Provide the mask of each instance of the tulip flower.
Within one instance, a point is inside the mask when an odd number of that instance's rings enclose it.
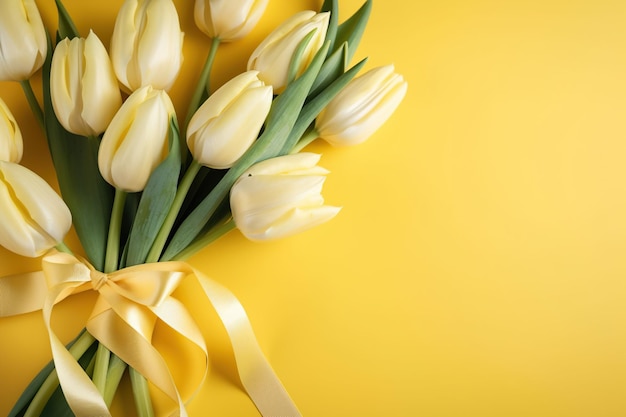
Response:
[[[30,257],[38,257],[61,242],[71,227],[72,222],[71,213],[59,195],[39,176],[25,167],[15,163],[0,160],[0,245],[20,255]]]
[[[184,35],[181,31],[177,12],[172,0],[125,0],[120,9],[115,22],[111,43],[111,57],[114,69],[118,79],[129,91],[133,91],[143,86],[150,85],[158,89],[169,90],[177,77],[183,61],[182,48]]]
[[[104,46],[98,37],[91,30],[86,39],[76,38],[70,40],[66,38],[59,42],[54,52],[51,67],[51,97],[54,110],[58,120],[65,129],[72,133],[84,136],[97,136],[105,130],[122,104],[122,98],[110,59]]]
[[[195,22],[201,31],[211,38],[218,38],[224,42],[230,42],[241,38],[248,34],[254,27],[260,19],[267,5],[268,0],[195,0],[194,15]]]
[[[45,29],[39,12],[35,0],[1,0],[0,5],[0,81],[23,81],[29,79],[44,63],[47,52],[47,41]]]
[[[258,163],[249,168],[234,184],[230,193],[230,204],[234,221],[239,230],[249,239],[259,241],[276,239],[294,234],[330,220],[339,212],[340,208],[325,205],[321,190],[328,171],[316,165],[321,155],[310,153],[299,153],[272,158]]]
[[[393,64],[372,69],[363,75],[354,79],[341,91],[333,98],[317,117],[315,127],[320,137],[333,145],[337,146],[358,144],[370,137],[391,116],[406,94],[407,84],[401,75],[395,73]]]
[[[15,163],[19,163],[21,160],[23,152],[23,144],[21,132],[15,119],[5,102],[0,97],[0,161],[7,161]]]
[[[150,175],[156,167],[167,155],[170,119],[175,116],[175,110],[170,98],[163,90],[157,90],[149,86],[145,86],[131,94],[116,114],[104,134],[99,148],[98,161],[100,173],[108,183],[121,190],[129,192],[136,192],[144,189]]]
[[[255,141],[271,107],[273,95],[271,86],[265,86],[263,82],[259,80],[257,71],[249,71],[233,78],[212,94],[197,111],[191,119],[187,130],[187,143],[191,153],[200,164],[213,168],[222,169],[231,167]]]
[[[330,16],[328,12],[318,13],[311,11],[302,11],[294,15],[278,27],[266,38],[259,45],[254,51],[249,59],[247,66],[248,70],[254,69],[259,71],[259,78],[267,84],[272,85],[276,93],[282,92],[287,84],[290,64],[295,51],[302,40],[315,29],[314,35],[307,46],[298,65],[296,76],[301,76],[324,43]]]

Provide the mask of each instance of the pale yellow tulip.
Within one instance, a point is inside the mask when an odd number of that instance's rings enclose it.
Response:
[[[273,95],[271,86],[265,86],[263,82],[259,80],[257,71],[248,71],[230,80],[211,95],[197,111],[191,119],[187,131],[187,143],[191,153],[200,164],[213,168],[222,169],[231,167],[248,149],[255,141],[271,107]]]
[[[242,175],[233,186],[230,193],[230,202],[233,218],[237,227],[247,239],[260,241],[281,238],[295,234],[330,220],[339,212],[341,208],[325,205],[321,192],[327,171],[317,165],[321,155],[310,153],[299,153],[269,159],[255,164]]]
[[[38,257],[61,242],[71,227],[72,220],[70,211],[59,195],[39,176],[25,167],[12,162],[0,161],[0,245],[20,255],[30,257]]]
[[[117,188],[129,192],[137,192],[144,189],[151,174],[167,154],[170,119],[175,116],[175,110],[170,98],[165,91],[153,89],[150,85],[139,89],[129,96],[115,116],[104,134],[99,148],[98,161],[100,173],[107,182]]]
[[[29,79],[35,72],[41,68],[45,60],[47,52],[47,41],[45,29],[38,9],[34,0],[0,0],[0,81],[23,81]]]
[[[199,29],[211,38],[217,38],[224,42],[230,42],[241,38],[248,34],[258,22],[263,14],[269,0],[195,0],[194,15],[195,22]]]
[[[248,70],[259,70],[259,78],[267,84],[273,86],[275,94],[282,92],[288,83],[289,69],[291,61],[295,51],[302,40],[311,32],[315,31],[302,56],[296,71],[296,76],[301,75],[306,69],[324,43],[330,17],[329,12],[319,13],[310,10],[297,13],[284,22],[265,38],[254,51],[248,61]]]
[[[183,60],[182,49],[184,35],[180,28],[178,13],[172,0],[125,0],[118,13],[114,27],[111,43],[111,57],[117,78],[129,91],[134,91],[143,86],[150,85],[158,89],[169,90],[178,76]]]
[[[405,96],[407,89],[407,84],[401,75],[395,73],[393,64],[381,67],[374,68],[363,75],[354,79],[341,91],[328,104],[317,117],[315,127],[320,137],[333,145],[340,146],[360,144],[367,139],[388,120]]]
[[[76,37],[70,41],[67,37],[60,42],[55,49],[52,60],[51,71],[51,97],[54,110],[58,120],[65,129],[73,133],[84,136],[97,136],[105,130],[122,103],[121,95],[111,62],[104,46],[94,32],[90,31],[86,39]]]

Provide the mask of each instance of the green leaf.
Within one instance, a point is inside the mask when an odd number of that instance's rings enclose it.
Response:
[[[282,149],[281,154],[286,154],[290,152],[307,129],[321,111],[328,103],[333,98],[352,80],[364,65],[368,59],[363,59],[338,78],[312,100],[304,106],[291,132]]]
[[[338,26],[338,0],[325,0],[319,12],[330,12],[330,18],[325,40],[330,42],[329,56],[335,52],[335,42]]]
[[[55,0],[58,13],[58,34],[61,40],[66,37],[71,39],[80,36],[78,31],[71,17],[64,6],[61,0]]]
[[[288,83],[292,83],[296,79],[298,70],[304,53],[307,47],[315,33],[318,29],[314,29],[306,35],[300,42],[294,52],[290,61],[290,65],[288,71],[288,78],[287,76]]]
[[[358,11],[338,27],[337,34],[334,45],[341,45],[346,41],[348,44],[348,52],[347,61],[349,62],[352,58],[357,48],[366,27],[372,7],[372,0],[367,0]]]
[[[49,53],[43,68],[44,116],[47,138],[58,181],[63,198],[71,211],[75,228],[81,243],[89,260],[96,269],[103,270],[108,230],[114,191],[112,187],[104,181],[98,170],[97,156],[99,145],[99,138],[87,138],[69,133],[59,123],[54,112],[50,95],[50,72],[52,53]],[[48,47],[52,50],[50,39]]]
[[[167,157],[155,170],[151,176],[142,194],[137,213],[130,235],[126,262],[126,266],[144,263],[151,247],[171,207],[175,197],[181,168],[181,163],[179,133],[176,121],[173,117],[170,124],[169,147],[169,153]]]
[[[309,98],[314,97],[331,84],[335,80],[344,73],[348,64],[348,44],[345,43],[331,55],[327,59],[324,63],[311,89],[309,96]]]
[[[170,260],[189,245],[211,219],[213,215],[227,196],[233,184],[242,173],[256,162],[279,155],[294,125],[298,119],[300,112],[312,85],[320,70],[329,47],[329,42],[327,41],[317,54],[305,72],[287,87],[284,92],[275,98],[266,122],[266,128],[259,138],[255,143],[225,175],[207,197],[202,200],[183,222],[177,230],[161,258],[162,261]]]

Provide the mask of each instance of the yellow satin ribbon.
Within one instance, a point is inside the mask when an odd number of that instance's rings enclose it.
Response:
[[[42,271],[0,278],[0,318],[42,309],[45,324],[49,334],[53,358],[62,388],[71,409],[79,417],[110,416],[110,412],[97,388],[56,335],[51,325],[51,317],[55,304],[70,296],[84,291],[93,290],[99,293],[86,327],[88,332],[115,354],[145,377],[178,405],[174,415],[186,416],[183,398],[188,399],[199,389],[208,372],[208,354],[203,336],[188,310],[181,301],[171,295],[184,279],[196,279],[203,289],[204,294],[226,328],[232,346],[241,384],[263,417],[300,417],[299,412],[262,353],[243,307],[229,290],[183,262],[164,262],[138,265],[107,274],[96,271],[87,261],[56,251],[42,258]],[[202,355],[204,363],[191,365],[204,367],[203,377],[180,393],[165,360],[152,343],[152,332],[158,319],[177,332]]]

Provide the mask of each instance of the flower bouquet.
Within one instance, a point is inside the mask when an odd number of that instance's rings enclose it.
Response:
[[[186,297],[175,292],[183,281],[194,281],[201,299],[216,311],[230,339],[241,385],[263,416],[295,416],[300,414],[262,354],[242,306],[229,290],[184,261],[234,228],[251,240],[263,241],[291,235],[332,219],[340,208],[325,205],[321,192],[327,171],[318,166],[320,155],[300,151],[318,137],[338,146],[361,143],[388,119],[406,94],[406,82],[389,66],[374,68],[359,76],[366,60],[350,65],[373,5],[369,0],[346,21],[338,22],[338,0],[326,0],[319,11],[301,11],[285,21],[266,37],[247,60],[247,70],[213,90],[208,82],[219,43],[236,41],[249,33],[262,16],[268,0],[198,0],[186,10],[212,44],[194,90],[189,92],[185,117],[180,117],[168,95],[183,64],[182,48],[184,37],[173,0],[125,0],[118,12],[108,50],[95,32],[80,34],[63,2],[55,0],[59,25],[52,34],[44,26],[34,0],[3,0],[0,4],[0,80],[20,82],[33,113],[47,139],[62,198],[42,178],[19,164],[23,153],[21,132],[10,110],[0,98],[0,245],[24,257],[41,257],[41,271],[0,278],[0,315],[4,317],[41,310],[52,350],[52,361],[35,377],[14,406],[9,416],[106,416],[124,374],[129,376],[138,416],[155,416],[154,395],[162,396],[170,405],[164,415],[186,415],[185,406],[205,380],[209,361],[206,342]],[[52,318],[55,306],[69,296],[88,291],[98,293],[85,329],[66,346],[56,334]],[[201,369],[200,375],[172,375],[172,361],[183,361],[188,368]],[[155,329],[167,327],[172,335],[165,344],[154,342]],[[81,247],[68,247],[63,240],[73,225]],[[42,90],[38,96],[29,80],[41,75]]]

